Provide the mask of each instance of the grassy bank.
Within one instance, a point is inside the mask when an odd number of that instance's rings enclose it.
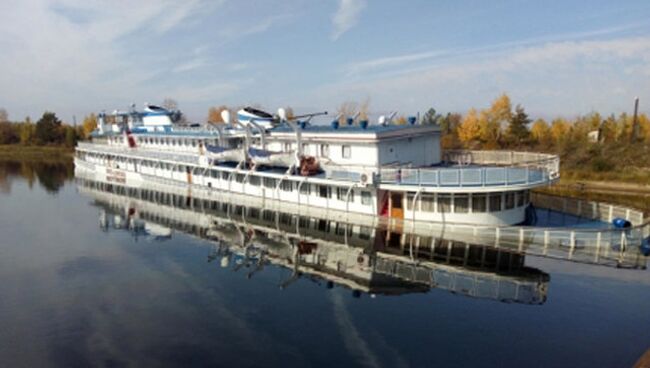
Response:
[[[15,144],[17,145],[0,145],[0,161],[12,161],[16,160],[39,161],[63,161],[72,160],[75,149],[63,146],[25,146]]]

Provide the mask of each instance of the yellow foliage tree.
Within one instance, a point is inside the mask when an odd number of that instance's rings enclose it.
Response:
[[[539,144],[543,146],[548,146],[552,141],[552,136],[550,127],[544,119],[537,119],[533,124],[531,128],[531,138]]]
[[[83,133],[83,137],[85,138],[89,137],[92,132],[97,128],[97,116],[93,113],[91,113],[91,114],[85,117],[82,124]]]
[[[472,108],[463,119],[457,130],[460,141],[466,146],[474,143],[480,140],[481,132],[480,124],[478,114],[476,109]]]
[[[553,120],[551,128],[551,134],[553,139],[556,144],[561,142],[568,137],[570,129],[570,125],[565,119],[561,118],[556,118],[558,119]]]
[[[510,99],[508,95],[504,93],[492,102],[492,104],[488,112],[488,120],[493,124],[497,124],[500,129],[501,125],[510,121],[512,117],[512,104]]]

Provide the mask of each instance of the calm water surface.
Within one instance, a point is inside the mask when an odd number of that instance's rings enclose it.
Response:
[[[84,192],[75,182],[69,165],[0,163],[0,365],[7,367],[168,366],[337,366],[402,367],[456,366],[629,367],[650,347],[650,273],[646,270],[627,270],[526,256],[517,273],[474,271],[448,265],[445,272],[463,276],[468,283],[496,277],[506,286],[532,284],[535,291],[525,295],[502,291],[511,298],[472,297],[449,287],[425,288],[412,282],[376,275],[371,284],[350,273],[294,274],[292,267],[229,253],[214,236],[189,228],[183,231],[149,221],[126,229],[120,224],[131,205],[119,211],[125,196]],[[300,244],[300,254],[310,254],[309,244]],[[147,209],[150,220],[158,215]]]

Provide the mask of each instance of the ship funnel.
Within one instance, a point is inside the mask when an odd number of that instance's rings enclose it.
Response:
[[[230,125],[231,121],[231,118],[230,111],[226,109],[222,111],[221,112],[221,117],[224,123],[228,125]]]
[[[277,111],[279,117],[282,121],[286,121],[287,120],[287,116],[286,111],[284,108],[279,108]]]

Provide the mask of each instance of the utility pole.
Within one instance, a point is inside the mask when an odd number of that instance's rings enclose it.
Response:
[[[636,141],[638,138],[639,134],[638,119],[638,112],[639,98],[635,96],[634,109],[633,121],[632,132],[632,141]]]

